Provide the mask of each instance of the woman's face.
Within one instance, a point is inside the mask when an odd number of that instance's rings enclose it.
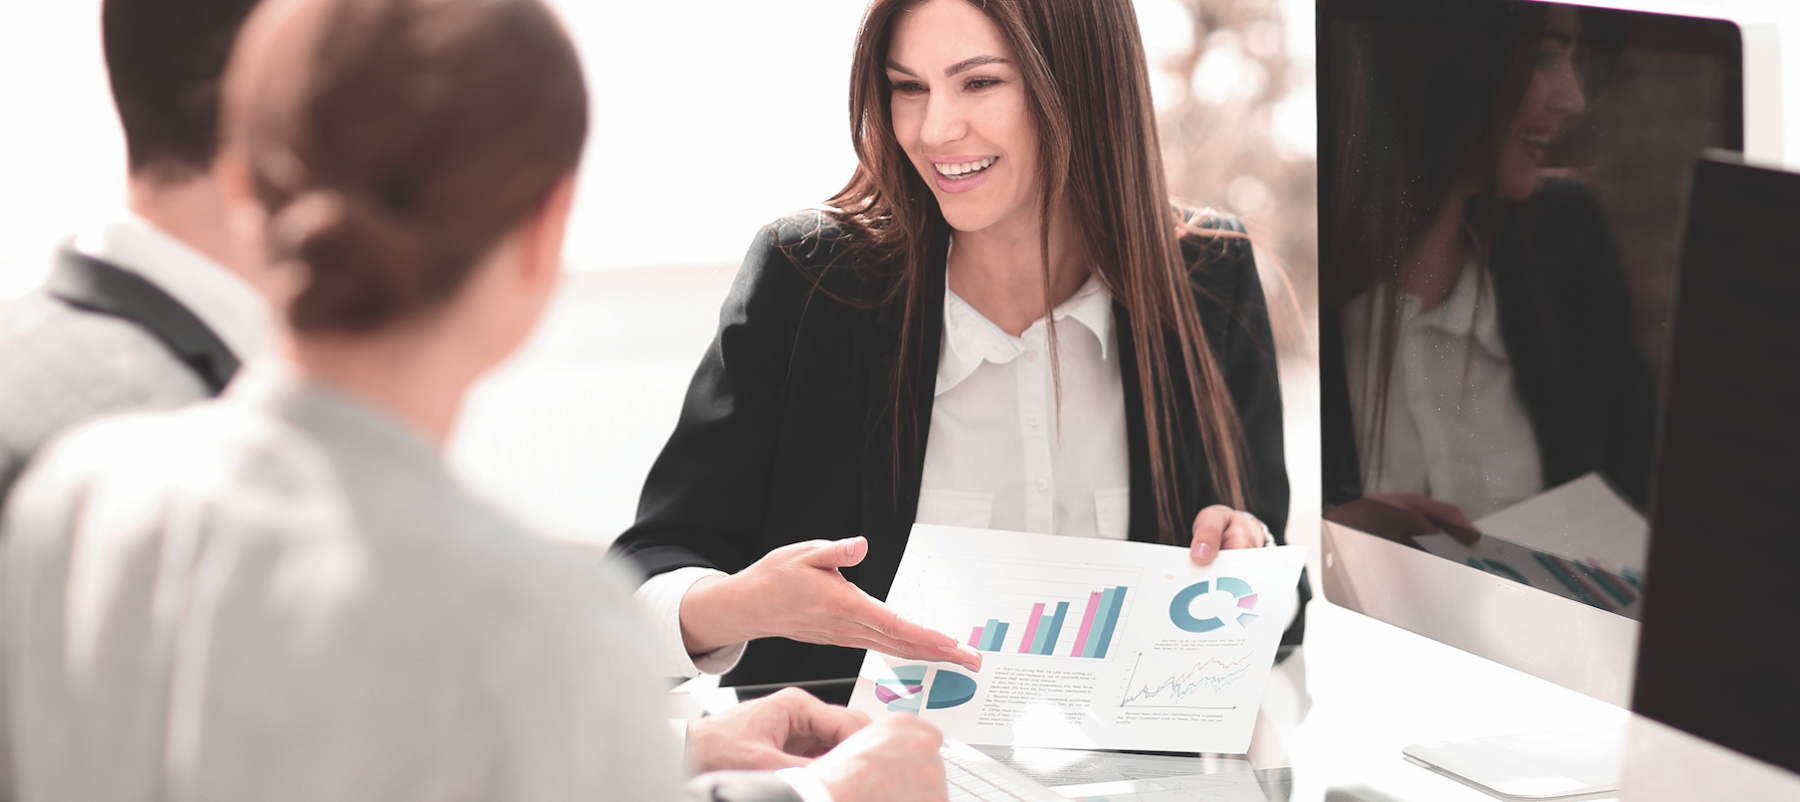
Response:
[[[1035,224],[1039,183],[1036,176],[1038,148],[1037,134],[1014,53],[988,17],[963,0],[931,0],[898,15],[892,30],[885,69],[891,89],[891,121],[900,145],[933,193],[951,227],[962,232]]]
[[[1533,193],[1549,147],[1566,131],[1572,118],[1586,107],[1573,58],[1575,46],[1580,34],[1580,18],[1575,8],[1557,5],[1549,11],[1544,37],[1538,46],[1534,71],[1501,152],[1497,169],[1496,186],[1499,196],[1512,199],[1525,199]]]

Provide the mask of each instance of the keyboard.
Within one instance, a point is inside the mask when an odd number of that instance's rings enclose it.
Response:
[[[1034,780],[962,742],[946,739],[939,751],[944,761],[949,802],[1066,802],[1066,798]]]

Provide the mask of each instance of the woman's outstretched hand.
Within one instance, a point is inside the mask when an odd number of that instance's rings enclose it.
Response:
[[[1262,546],[1271,536],[1266,526],[1251,513],[1235,509],[1226,505],[1214,505],[1201,510],[1193,523],[1190,556],[1195,565],[1208,565],[1215,559],[1221,549],[1252,548]]]
[[[780,547],[737,574],[704,578],[693,585],[681,602],[681,629],[688,652],[698,654],[730,644],[765,637],[782,637],[804,642],[868,649],[908,659],[954,662],[972,670],[980,670],[980,654],[951,636],[911,622],[845,579],[838,569],[859,564],[869,551],[865,538],[857,537],[837,541],[815,540]]]

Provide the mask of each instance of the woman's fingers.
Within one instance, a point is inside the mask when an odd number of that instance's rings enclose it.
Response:
[[[1262,546],[1268,534],[1265,525],[1253,515],[1247,512],[1234,510],[1226,529],[1222,545],[1222,549],[1253,548]]]
[[[1208,565],[1214,560],[1225,541],[1226,532],[1236,511],[1226,505],[1214,505],[1203,509],[1196,517],[1192,529],[1192,542],[1190,546],[1190,557],[1195,564]]]

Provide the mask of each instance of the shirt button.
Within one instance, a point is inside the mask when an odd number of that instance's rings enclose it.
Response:
[[[1048,485],[1047,480],[1039,479],[1036,483],[1036,487],[1040,492],[1046,490]]]
[[[1027,361],[1035,362],[1037,359],[1037,350],[1029,350],[1024,354]]]
[[[1032,415],[1027,418],[1028,425],[1034,428],[1038,427],[1040,423],[1040,418],[1036,415]]]

